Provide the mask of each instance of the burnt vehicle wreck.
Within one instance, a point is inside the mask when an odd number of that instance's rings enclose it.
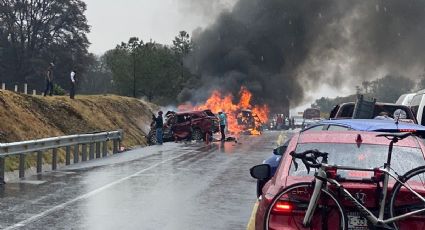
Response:
[[[260,135],[262,130],[262,122],[257,115],[252,112],[251,110],[246,109],[239,112],[238,113],[236,119],[237,119],[237,123],[242,129],[242,134],[249,135]]]
[[[194,140],[198,141],[202,140],[206,140],[207,136],[211,136],[215,133],[219,132],[219,121],[215,114],[208,110],[201,111],[179,112],[169,111],[165,114],[165,120],[163,130],[163,141],[165,142],[185,140]],[[156,135],[155,122],[152,122],[150,131],[147,137],[148,140],[148,144],[153,145],[157,143]]]

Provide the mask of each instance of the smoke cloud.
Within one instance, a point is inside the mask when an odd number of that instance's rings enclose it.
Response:
[[[236,95],[242,85],[247,87],[254,95],[255,103],[266,103],[276,110],[289,105],[295,106],[303,102],[305,92],[317,90],[322,83],[337,87],[360,84],[361,81],[374,79],[389,73],[399,74],[413,78],[424,72],[425,58],[424,46],[425,36],[425,1],[421,0],[402,1],[396,0],[380,0],[360,1],[336,0],[239,0],[231,11],[221,13],[212,25],[198,33],[194,34],[195,51],[186,61],[187,66],[201,77],[201,85],[184,90],[181,94],[181,100],[204,100],[212,89],[216,89]]]

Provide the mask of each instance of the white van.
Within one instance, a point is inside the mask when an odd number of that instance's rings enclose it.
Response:
[[[410,103],[411,109],[412,111],[415,115],[419,124],[421,125],[425,125],[425,118],[424,114],[425,106],[425,90],[420,90],[422,91],[418,91],[413,97]]]
[[[396,103],[398,105],[405,105],[409,106],[413,98],[416,94],[417,93],[411,93],[407,94],[404,94],[400,96]]]

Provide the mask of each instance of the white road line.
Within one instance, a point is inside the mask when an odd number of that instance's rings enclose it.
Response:
[[[78,201],[88,198],[105,190],[124,181],[128,180],[154,168],[169,161],[171,161],[187,154],[196,152],[197,150],[181,154],[166,160],[160,162],[142,170],[126,177],[120,179],[105,185],[88,193],[79,196],[73,199],[42,212],[24,220],[17,223],[4,229],[5,230],[10,230],[19,228],[27,225],[52,213],[59,210],[63,209],[67,206],[72,204]]]

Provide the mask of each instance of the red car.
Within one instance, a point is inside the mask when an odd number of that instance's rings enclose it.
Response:
[[[257,230],[263,230],[265,226],[265,215],[273,198],[286,187],[301,182],[312,182],[314,171],[308,173],[303,163],[299,162],[297,171],[289,153],[293,151],[298,152],[315,149],[329,153],[329,164],[349,166],[360,168],[374,168],[383,166],[387,158],[389,140],[382,137],[376,137],[377,133],[358,131],[330,131],[326,132],[308,132],[296,134],[291,140],[275,175],[265,185],[259,198],[259,205],[256,213],[255,224]],[[281,204],[277,202],[271,213],[269,224],[269,229],[297,230],[302,229],[339,229],[339,218],[332,218],[332,213],[328,213],[326,223],[321,219],[312,222],[311,228],[304,228],[302,222],[309,200],[309,191],[303,190],[299,192],[307,198],[303,201],[297,200],[295,204]],[[393,168],[398,174],[402,175],[412,169],[425,164],[425,146],[423,140],[416,137],[411,136],[394,144],[392,159]],[[343,186],[356,196],[365,206],[373,211],[378,211],[379,196],[377,191],[378,183],[363,178],[372,178],[373,172],[348,171],[338,170],[339,177],[351,182],[340,182]],[[369,230],[367,220],[358,213],[335,189],[334,193],[345,208],[348,219],[348,229],[357,230]],[[398,229],[425,229],[425,216],[423,214],[403,221]],[[395,181],[390,180],[389,189],[390,194]],[[291,209],[297,207],[296,211]]]

